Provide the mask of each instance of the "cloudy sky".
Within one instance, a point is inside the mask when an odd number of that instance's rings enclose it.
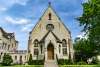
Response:
[[[52,6],[55,10],[56,12],[67,27],[68,27],[72,34],[72,39],[76,39],[74,38],[81,35],[81,31],[82,29],[79,25],[78,21],[74,18],[76,18],[82,15],[82,4],[83,0],[0,0],[0,27],[2,27],[5,31],[10,32],[14,32],[16,36],[16,38],[19,42],[18,50],[19,49],[27,49],[28,39],[29,31],[31,31],[34,26],[47,8],[48,6],[48,1],[51,1]]]

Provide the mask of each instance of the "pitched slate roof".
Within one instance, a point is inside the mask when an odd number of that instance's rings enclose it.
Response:
[[[2,32],[4,37],[8,39],[10,38],[8,37],[13,38],[14,37],[14,33],[8,33],[5,31],[4,30],[1,26],[0,29]]]

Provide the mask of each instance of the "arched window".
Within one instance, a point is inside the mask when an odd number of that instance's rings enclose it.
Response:
[[[13,45],[12,43],[12,47],[13,49]]]
[[[26,61],[26,57],[25,55],[25,59]]]
[[[3,54],[1,51],[1,56]]]
[[[20,56],[20,64],[22,64],[23,63],[22,58],[22,56]]]
[[[7,43],[5,43],[5,50],[7,47]]]
[[[67,43],[65,39],[63,39],[62,42],[62,47],[63,55],[67,55]]]
[[[38,40],[36,38],[34,41],[34,47],[38,47]]]
[[[15,56],[15,60],[17,60],[17,56]]]
[[[39,42],[36,38],[34,41],[34,55],[37,56],[38,56],[39,52],[38,50],[39,48],[39,44],[38,46]]]
[[[65,39],[62,40],[62,45],[63,47],[67,47],[67,43]]]
[[[4,45],[5,43],[3,41],[2,48],[3,49],[4,49]]]
[[[48,20],[52,20],[51,19],[52,14],[50,13],[48,14],[49,18]]]
[[[59,45],[59,54],[61,51],[61,45]]]
[[[34,49],[34,55],[38,55],[39,51],[38,53],[38,49]]]
[[[41,49],[41,55],[42,53],[43,47],[41,43],[40,47]]]
[[[63,55],[67,55],[67,48],[63,48]]]
[[[10,49],[10,45],[8,45],[8,51]]]

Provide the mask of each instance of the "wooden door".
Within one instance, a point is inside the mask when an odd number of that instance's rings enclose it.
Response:
[[[53,60],[54,58],[54,49],[53,45],[49,45],[47,49],[48,51],[48,60]]]

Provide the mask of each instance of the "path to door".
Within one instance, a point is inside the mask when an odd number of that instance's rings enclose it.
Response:
[[[44,66],[45,67],[58,67],[57,62],[53,60],[47,60],[49,61],[45,61]]]

